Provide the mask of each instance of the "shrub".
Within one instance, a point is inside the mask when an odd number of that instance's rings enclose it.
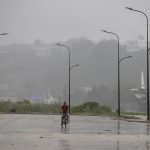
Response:
[[[85,102],[87,103],[83,103],[82,105],[72,107],[72,112],[75,113],[79,113],[94,114],[107,114],[112,112],[111,108],[109,106],[103,105],[100,106],[99,103],[95,102]]]

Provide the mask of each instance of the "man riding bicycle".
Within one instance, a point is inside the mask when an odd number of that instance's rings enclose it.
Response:
[[[63,118],[67,117],[67,122],[69,117],[68,114],[68,106],[65,100],[63,104],[61,107],[62,113],[63,113],[61,119],[61,127],[63,127]]]

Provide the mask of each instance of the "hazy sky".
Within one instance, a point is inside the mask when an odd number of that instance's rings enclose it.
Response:
[[[104,29],[114,32],[118,34],[121,42],[131,39],[135,39],[138,35],[142,35],[146,38],[146,20],[144,15],[125,9],[126,6],[141,10],[145,12],[148,16],[150,21],[150,0],[0,0],[0,33],[6,32],[10,33],[6,36],[0,36],[0,45],[15,43],[33,43],[37,39],[41,39],[45,43],[50,43],[60,41],[64,41],[72,38],[83,37],[81,36],[87,37],[92,40],[97,41],[106,38],[112,38],[112,36],[102,32],[99,30]]]

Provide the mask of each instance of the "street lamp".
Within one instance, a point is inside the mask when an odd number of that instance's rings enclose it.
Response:
[[[69,115],[70,113],[70,71],[75,67],[79,66],[79,64],[78,64],[71,66],[70,65],[70,50],[68,46],[58,43],[56,44],[59,46],[65,47],[68,51],[69,57],[69,64],[68,68],[69,74]]]
[[[120,60],[119,49],[119,37],[116,33],[105,31],[107,30],[100,30],[103,32],[115,35],[117,37],[118,41],[118,64],[117,62],[118,66],[118,116],[120,116],[120,62],[125,59],[128,58],[132,57],[133,56],[128,56],[121,59]]]
[[[149,115],[149,55],[148,42],[148,18],[146,14],[142,11],[134,9],[129,7],[124,7],[127,9],[132,10],[130,11],[135,11],[142,14],[146,17],[147,23],[147,120],[150,120]]]
[[[120,60],[119,56],[120,58],[119,53],[119,37],[116,33],[105,31],[107,30],[100,30],[103,32],[115,35],[117,37],[118,41],[118,116],[120,116],[120,67],[119,62]]]

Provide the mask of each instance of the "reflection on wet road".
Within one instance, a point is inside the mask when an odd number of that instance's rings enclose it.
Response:
[[[69,127],[66,129],[60,129],[60,116],[56,115],[30,115],[4,114],[0,114],[0,149],[3,150],[35,150],[33,149],[40,150],[100,150],[150,150],[150,123],[130,122],[122,120],[116,120],[112,118],[108,117],[90,116],[71,116],[71,121]]]

